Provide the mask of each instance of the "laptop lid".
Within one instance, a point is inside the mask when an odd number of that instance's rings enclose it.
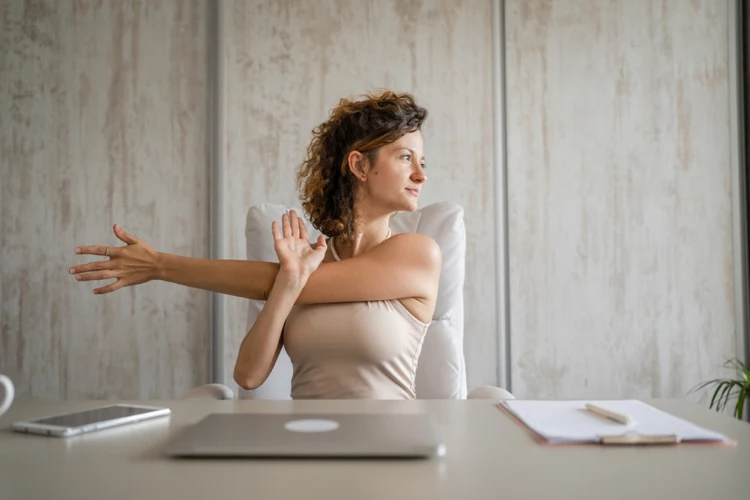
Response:
[[[413,414],[248,414],[236,413],[232,414],[211,414],[172,440],[164,450],[167,455],[178,457],[385,457],[423,458],[445,455],[445,447],[438,434],[434,416],[425,413]]]

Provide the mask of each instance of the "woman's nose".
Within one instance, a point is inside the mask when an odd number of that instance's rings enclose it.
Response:
[[[426,182],[427,178],[425,171],[421,166],[418,166],[411,176],[413,182],[422,183]]]

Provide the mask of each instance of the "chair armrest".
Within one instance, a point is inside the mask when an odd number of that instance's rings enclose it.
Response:
[[[234,399],[235,396],[232,390],[228,387],[222,384],[215,383],[213,384],[207,384],[196,387],[191,390],[179,399],[198,399],[221,400],[229,400]]]
[[[467,394],[467,399],[488,399],[497,401],[506,400],[511,400],[516,398],[511,393],[504,389],[494,386],[484,385],[486,386],[480,386],[473,389]]]

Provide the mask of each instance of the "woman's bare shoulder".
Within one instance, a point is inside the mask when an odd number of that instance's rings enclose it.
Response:
[[[440,247],[432,237],[421,233],[398,233],[393,235],[376,248],[382,248],[383,251],[407,258],[415,258],[422,262],[431,263],[439,266],[442,261],[442,255]]]

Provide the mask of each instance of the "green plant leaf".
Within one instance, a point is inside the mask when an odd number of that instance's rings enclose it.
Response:
[[[713,392],[709,406],[709,408],[717,411],[721,411],[725,410],[728,404],[736,398],[737,400],[733,412],[735,417],[741,419],[744,411],[744,405],[750,398],[750,364],[747,364],[735,356],[734,358],[726,359],[723,365],[726,368],[732,369],[735,373],[735,378],[719,378],[698,384],[688,392],[694,392],[711,387]]]
[[[698,385],[689,391],[690,392],[696,392],[707,387],[711,385],[717,384],[723,381],[728,380],[726,379],[714,379],[709,381],[698,384]]]
[[[725,399],[728,392],[731,388],[731,382],[725,382],[722,387],[722,391],[720,393],[716,403],[716,410],[720,412],[723,408]]]
[[[713,409],[716,403],[716,401],[725,383],[724,379],[717,382],[717,383],[713,393],[712,396],[709,406],[710,409]]]
[[[710,409],[714,409],[716,405],[718,408],[718,402],[720,399],[720,394],[728,381],[722,380],[718,384],[714,391],[709,407]]]
[[[747,388],[745,388],[740,392],[734,414],[736,418],[742,420],[745,401],[746,396],[748,392]]]
[[[739,364],[741,368],[741,375],[744,383],[746,387],[750,387],[750,370],[747,365],[738,360]]]
[[[729,400],[731,395],[731,391],[734,386],[734,381],[727,381],[724,385],[724,387],[717,402],[717,411],[723,411],[725,408]]]
[[[722,394],[721,402],[721,406],[720,410],[724,411],[730,400],[737,396],[733,392],[740,384],[736,381],[729,381],[726,385],[726,387]]]
[[[737,369],[738,365],[737,364],[739,360],[736,358],[728,358],[730,359],[726,359],[723,365],[724,367]]]
[[[750,378],[750,370],[747,365],[737,358],[728,359],[724,364],[725,367],[733,369],[739,372],[740,376],[740,381],[747,382]]]

